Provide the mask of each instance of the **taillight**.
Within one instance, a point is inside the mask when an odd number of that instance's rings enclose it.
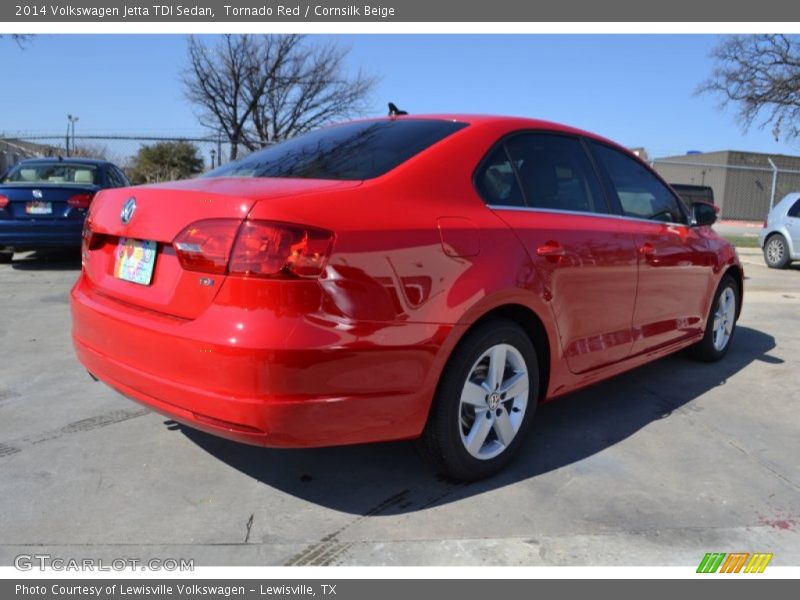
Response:
[[[762,228],[767,228],[768,224],[768,218],[765,218],[762,224]]]
[[[292,277],[311,278],[321,276],[331,251],[334,233],[320,229],[298,225],[263,221],[241,221],[228,219],[213,219],[195,222],[182,231],[173,242],[180,265],[186,270],[221,274],[226,273],[238,275],[272,278]]]
[[[333,240],[333,233],[325,230],[298,225],[261,221],[246,221],[242,226],[230,262],[229,273],[272,278],[287,277],[313,278],[321,275],[331,251]]]
[[[84,249],[88,249],[91,239],[92,234],[91,225],[91,221],[87,218],[84,222],[82,230],[82,240],[84,247]]]
[[[88,258],[88,252],[91,246],[92,231],[91,228],[91,222],[88,217],[84,222],[82,230],[81,243],[81,255],[82,265],[85,266]]]
[[[0,209],[4,209],[9,203],[10,202],[8,198],[4,195],[0,195]]]
[[[181,232],[175,239],[173,244],[176,250],[176,254],[182,267],[186,270],[222,274],[226,272],[230,253],[241,221],[229,219],[210,219],[193,223]]]
[[[95,194],[89,193],[77,193],[70,197],[67,201],[67,205],[72,208],[88,209],[90,205]]]

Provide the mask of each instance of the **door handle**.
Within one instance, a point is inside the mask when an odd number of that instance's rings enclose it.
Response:
[[[651,256],[655,254],[656,250],[653,245],[649,243],[644,243],[639,249],[639,254],[646,256]]]
[[[566,253],[565,249],[559,244],[553,241],[549,241],[543,245],[538,247],[535,253],[539,256],[546,257],[557,257],[564,256]]]

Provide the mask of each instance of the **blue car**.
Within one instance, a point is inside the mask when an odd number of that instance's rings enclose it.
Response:
[[[11,261],[14,252],[52,248],[79,248],[85,216],[95,194],[103,188],[129,186],[129,181],[120,168],[109,162],[95,159],[55,157],[25,160],[12,167],[0,180],[0,263]]]

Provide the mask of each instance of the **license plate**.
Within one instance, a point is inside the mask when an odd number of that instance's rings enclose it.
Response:
[[[150,285],[153,273],[157,246],[156,242],[138,240],[130,238],[120,238],[116,250],[114,273],[114,277],[142,285]]]
[[[51,202],[41,201],[31,201],[26,203],[26,207],[25,208],[26,214],[37,215],[52,214],[52,206]]]

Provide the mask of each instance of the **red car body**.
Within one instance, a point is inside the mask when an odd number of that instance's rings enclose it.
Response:
[[[589,133],[551,123],[526,119],[452,115],[413,118],[455,120],[468,124],[379,177],[357,181],[222,177],[103,191],[91,207],[82,273],[72,291],[73,339],[79,359],[92,374],[125,395],[190,426],[242,442],[275,447],[308,447],[415,438],[422,433],[447,359],[469,328],[489,315],[501,315],[521,324],[535,341],[540,359],[540,401],[547,401],[673,352],[701,340],[715,291],[725,272],[735,275],[741,293],[742,271],[733,248],[710,229],[606,214],[486,206],[473,181],[476,168],[499,139],[518,131],[542,131],[598,142],[630,154],[619,146]],[[300,224],[334,233],[325,268],[319,277],[272,279],[220,272],[209,274],[184,269],[174,242],[190,223],[212,219]],[[152,284],[140,285],[114,277],[114,255],[120,236],[158,242]],[[136,215],[127,226],[120,223],[122,207],[132,195],[137,199]]]

